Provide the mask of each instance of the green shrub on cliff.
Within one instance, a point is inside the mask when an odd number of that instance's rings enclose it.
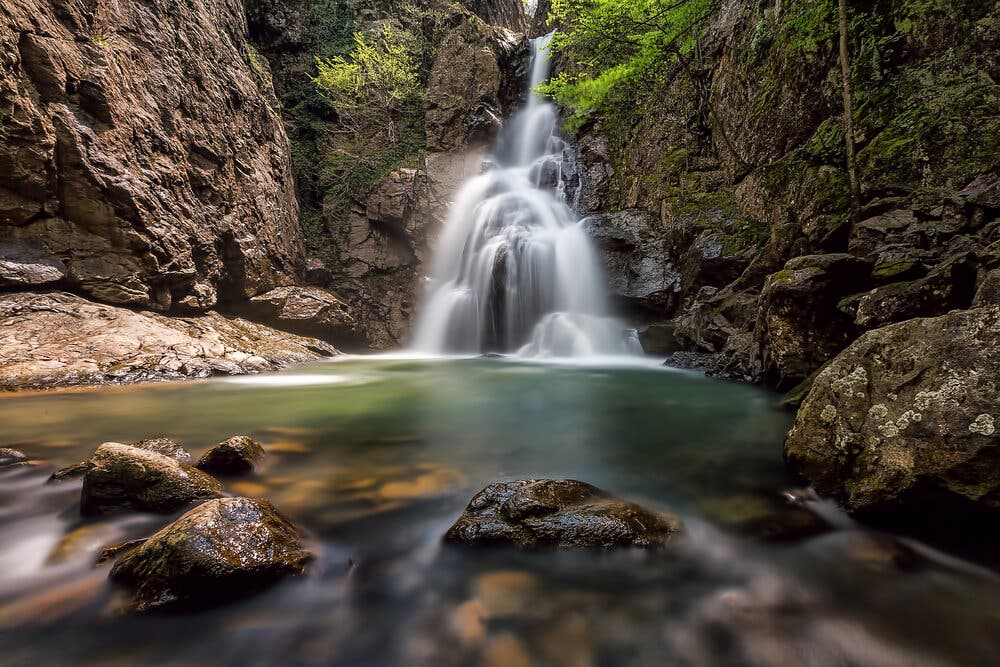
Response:
[[[384,128],[390,143],[397,140],[397,126],[401,118],[419,108],[421,97],[421,86],[417,71],[417,62],[409,45],[389,27],[385,26],[370,39],[359,33],[354,34],[355,48],[347,57],[317,58],[317,74],[313,80],[336,111],[344,131],[352,134]]]
[[[579,125],[590,112],[622,103],[621,95],[628,85],[655,83],[678,61],[685,65],[697,42],[697,34],[714,9],[715,0],[553,0],[550,20],[562,27],[554,36],[552,48],[568,62],[565,70],[541,87],[541,91],[573,111],[567,123],[572,127]]]

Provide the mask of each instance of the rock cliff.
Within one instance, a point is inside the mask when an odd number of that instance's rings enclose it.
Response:
[[[265,62],[249,44],[242,3],[237,0],[213,0],[188,6],[165,1],[68,3],[59,1],[5,0],[0,18],[0,110],[0,286],[18,288],[57,287],[70,289],[98,301],[165,312],[198,312],[291,282],[304,254],[287,140]]]

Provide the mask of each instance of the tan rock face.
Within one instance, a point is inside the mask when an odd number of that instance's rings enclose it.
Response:
[[[214,312],[198,317],[175,318],[93,303],[67,293],[37,294],[15,293],[0,296],[0,385],[0,389],[38,389],[81,384],[123,384],[141,381],[259,372],[277,369],[288,364],[316,360],[337,353],[333,347],[318,340],[285,333],[240,319],[228,319]]]
[[[204,311],[220,300],[245,298],[288,282],[303,251],[286,138],[264,60],[256,56],[247,42],[243,5],[235,0],[212,0],[182,9],[166,1],[74,4],[8,0],[0,20],[0,280],[5,285],[64,284],[101,301],[165,311],[174,308]]]

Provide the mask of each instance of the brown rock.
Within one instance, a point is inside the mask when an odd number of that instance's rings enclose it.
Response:
[[[84,476],[81,498],[81,514],[93,516],[123,511],[170,513],[178,510],[195,501],[221,496],[221,485],[212,477],[194,468],[182,464],[164,455],[118,443],[109,442],[101,445],[90,460],[91,467]]]
[[[139,449],[150,451],[169,457],[184,465],[190,465],[193,460],[191,454],[174,441],[167,438],[151,438],[128,444]],[[92,466],[91,459],[68,466],[57,471],[49,478],[48,482],[59,482],[84,476]]]
[[[3,468],[25,462],[29,460],[27,456],[18,450],[10,448],[0,448],[0,468]]]
[[[214,475],[240,475],[252,472],[255,466],[266,454],[264,450],[259,443],[247,436],[238,435],[218,444],[205,453],[196,464],[197,468]]]
[[[316,287],[287,286],[277,288],[232,307],[233,311],[251,320],[300,335],[318,338],[340,345],[357,345],[362,338],[356,330],[356,319],[351,315],[349,307],[336,296]]]
[[[65,284],[99,301],[165,311],[174,307],[205,311],[219,300],[241,299],[290,282],[303,251],[288,145],[264,60],[254,56],[247,41],[243,4],[234,0],[179,9],[170,3],[122,2],[96,8],[90,4],[11,0],[0,17],[0,108],[4,109],[0,145],[0,285]]]
[[[214,604],[253,593],[285,576],[302,574],[312,556],[305,548],[295,527],[266,500],[242,498],[228,498],[208,501],[191,510],[152,536],[141,546],[124,556],[111,570],[110,578],[135,592],[135,608],[139,611],[174,603]]]
[[[650,549],[661,548],[680,527],[680,521],[674,517],[655,514],[637,505],[614,497],[591,485],[579,481],[543,479],[493,483],[474,496],[464,513],[448,531],[444,538],[446,542],[473,544],[512,546],[523,548],[597,548],[636,547]]]

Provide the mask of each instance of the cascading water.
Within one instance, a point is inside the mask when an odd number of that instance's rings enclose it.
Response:
[[[456,197],[435,254],[427,299],[416,327],[413,348],[432,353],[515,352],[520,355],[564,357],[635,354],[641,352],[634,332],[627,331],[621,322],[609,316],[604,277],[598,255],[567,200],[567,144],[556,135],[557,113],[554,106],[534,94],[534,88],[548,77],[549,67],[547,49],[551,35],[533,39],[528,104],[512,118],[498,140],[492,168],[466,182]]]

